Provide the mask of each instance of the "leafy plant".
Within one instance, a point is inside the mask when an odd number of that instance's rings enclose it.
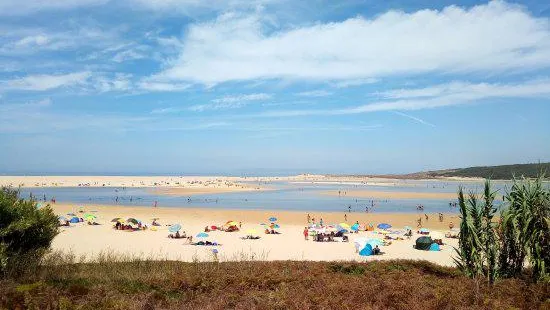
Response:
[[[6,274],[11,273],[17,273],[24,270],[28,270],[32,264],[38,264],[43,254],[48,250],[53,239],[58,234],[58,221],[57,217],[49,206],[38,209],[35,201],[20,199],[18,191],[10,188],[2,188],[0,191],[0,273]]]

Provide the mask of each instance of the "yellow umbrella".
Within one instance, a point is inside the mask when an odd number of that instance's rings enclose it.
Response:
[[[233,221],[229,221],[225,224],[228,226],[237,226],[238,224],[237,222]]]
[[[339,224],[339,226],[347,230],[350,230],[350,226],[346,223],[343,222]]]

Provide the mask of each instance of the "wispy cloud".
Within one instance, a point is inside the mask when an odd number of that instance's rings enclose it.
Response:
[[[369,84],[377,83],[379,80],[374,78],[366,78],[362,79],[354,79],[338,81],[331,84],[337,88],[344,88],[360,86],[362,85]]]
[[[420,118],[402,112],[394,111],[395,114],[408,118],[417,122],[421,124],[433,127],[435,127],[437,126],[424,120]]]
[[[191,106],[188,110],[200,112],[207,110],[211,110],[234,109],[244,107],[252,102],[257,101],[262,101],[267,100],[272,98],[272,95],[265,93],[257,93],[253,94],[234,95],[221,97],[222,98],[213,99],[211,103]]]
[[[312,90],[314,91],[310,91],[300,92],[296,94],[296,95],[304,97],[324,97],[332,95],[334,93],[324,90]]]
[[[91,76],[91,72],[85,71],[83,72],[78,72],[65,74],[49,75],[44,74],[36,75],[30,75],[20,78],[0,81],[0,90],[19,90],[38,91],[42,91],[59,88],[84,84]]]
[[[220,16],[215,21],[193,24],[186,33],[179,58],[157,76],[169,80],[193,81],[206,84],[261,79],[274,79],[346,81],[437,72],[442,73],[498,73],[513,70],[536,70],[550,66],[550,31],[548,18],[536,17],[521,7],[501,1],[492,1],[468,9],[452,6],[439,10],[422,10],[410,13],[399,11],[389,11],[373,18],[357,17],[338,22],[286,28],[279,31],[272,31],[273,20],[259,13],[244,15],[229,13]]]
[[[368,104],[344,108],[317,110],[290,110],[268,111],[257,115],[267,117],[282,117],[303,116],[326,115],[346,115],[386,111],[419,110],[469,104],[480,101],[497,98],[546,98],[550,97],[550,79],[541,79],[513,84],[494,84],[482,83],[478,84],[466,83],[458,83],[444,84],[426,88],[414,89],[403,89],[386,92],[386,94],[391,94],[400,100],[392,100],[380,101]]]

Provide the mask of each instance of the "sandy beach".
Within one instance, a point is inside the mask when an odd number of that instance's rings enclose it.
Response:
[[[189,245],[186,239],[168,239],[168,225],[179,223],[187,234],[195,236],[207,226],[223,224],[230,220],[242,223],[241,232],[226,232],[218,231],[210,232],[208,240],[222,245],[215,247],[219,252],[218,259],[225,260],[257,259],[264,260],[311,260],[315,261],[393,259],[398,258],[423,259],[443,265],[452,265],[453,246],[457,245],[457,239],[444,239],[445,244],[440,252],[417,251],[412,247],[416,238],[394,241],[392,245],[382,247],[383,255],[378,256],[362,257],[356,254],[353,240],[357,238],[383,238],[376,232],[360,232],[356,234],[350,234],[350,242],[321,242],[305,241],[302,233],[307,222],[307,212],[275,211],[260,211],[213,209],[135,207],[119,206],[83,206],[82,210],[71,204],[60,204],[52,206],[57,214],[62,215],[72,212],[80,216],[87,212],[97,216],[98,227],[81,223],[73,224],[69,227],[61,227],[61,233],[54,239],[53,249],[90,257],[100,253],[110,252],[144,257],[173,259],[185,261],[213,259],[212,247]],[[396,229],[402,229],[405,225],[416,227],[417,214],[362,214],[348,213],[347,223],[352,224],[358,221],[362,224],[390,223]],[[142,231],[119,231],[112,228],[111,219],[117,217],[134,217],[149,225],[153,218],[159,218],[158,222],[162,225],[155,231],[150,229]],[[430,215],[430,220],[423,226],[443,232],[448,229],[448,221],[458,222],[456,215],[445,215],[445,219],[441,224],[435,215]],[[322,218],[325,223],[339,223],[344,221],[344,213],[318,212],[309,214],[318,221]],[[268,222],[268,217],[276,216],[281,235],[266,235],[259,224]],[[248,229],[256,229],[261,240],[241,240]]]

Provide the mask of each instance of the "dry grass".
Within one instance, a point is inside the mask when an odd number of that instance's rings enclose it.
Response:
[[[492,288],[481,281],[471,280],[461,275],[456,269],[441,267],[429,263],[402,260],[366,263],[278,262],[247,261],[222,263],[210,262],[187,263],[170,261],[151,261],[125,258],[125,263],[111,255],[104,255],[92,263],[66,255],[52,255],[41,269],[10,279],[0,280],[0,308],[15,309],[229,309],[434,309],[550,309],[550,289],[548,285],[529,283],[519,279],[498,281]]]

